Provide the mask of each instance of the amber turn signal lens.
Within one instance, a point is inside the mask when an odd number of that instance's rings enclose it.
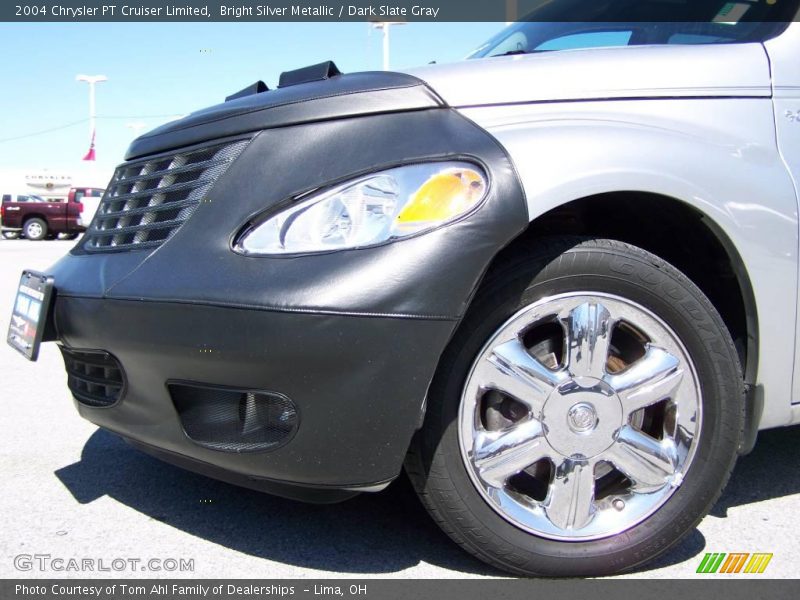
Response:
[[[451,168],[435,174],[420,186],[397,217],[398,225],[423,222],[438,222],[447,221],[468,211],[476,205],[483,198],[486,186],[483,176],[475,170],[463,168]]]

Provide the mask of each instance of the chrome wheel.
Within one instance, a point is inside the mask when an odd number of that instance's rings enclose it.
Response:
[[[577,292],[546,298],[523,309],[506,321],[490,338],[473,363],[464,388],[459,409],[459,446],[470,479],[486,502],[507,521],[530,533],[558,540],[591,540],[615,535],[636,526],[661,507],[679,487],[690,466],[701,430],[701,393],[694,365],[676,333],[651,311],[625,298],[608,294]]]
[[[32,221],[26,225],[26,237],[32,239],[37,240],[44,237],[44,230],[41,224],[37,221]]]

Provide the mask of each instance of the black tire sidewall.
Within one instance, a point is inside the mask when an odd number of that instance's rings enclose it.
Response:
[[[663,552],[689,531],[708,511],[725,484],[736,455],[741,430],[743,409],[741,376],[735,351],[722,321],[700,291],[676,270],[641,250],[618,243],[592,241],[571,248],[543,266],[534,259],[495,277],[479,294],[454,339],[434,383],[423,437],[422,460],[439,476],[449,476],[462,509],[461,520],[470,525],[461,532],[469,549],[489,562],[516,572],[564,575],[605,574],[629,569]],[[681,339],[695,366],[702,394],[702,431],[693,460],[682,484],[657,512],[622,534],[599,540],[583,542],[562,542],[529,534],[503,519],[476,491],[461,457],[458,438],[458,411],[463,386],[473,361],[489,337],[510,317],[525,306],[548,296],[577,291],[608,293],[632,300],[657,314]],[[503,293],[522,288],[521,293]]]

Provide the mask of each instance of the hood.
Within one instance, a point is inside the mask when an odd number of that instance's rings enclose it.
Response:
[[[404,71],[425,81],[452,107],[461,107],[517,103],[622,98],[713,97],[769,97],[771,93],[770,69],[765,49],[761,44],[719,44],[715,45],[634,46],[614,48],[570,50],[469,60],[447,65],[433,65]]]
[[[636,46],[617,48],[573,50],[469,60],[447,65],[432,65],[399,72],[361,72],[290,85],[273,90],[253,93],[201,110],[157,128],[134,140],[124,157],[128,160],[209,141],[277,127],[364,115],[440,108],[537,102],[624,98],[713,97],[769,97],[771,93],[770,69],[765,49],[759,43],[697,46]]]
[[[125,156],[127,160],[217,139],[283,126],[370,114],[439,108],[443,106],[442,101],[422,81],[408,74],[389,72],[361,72],[290,85],[273,90],[252,93],[193,113],[183,118],[165,124],[141,136],[132,142]],[[252,90],[261,89],[254,85]]]

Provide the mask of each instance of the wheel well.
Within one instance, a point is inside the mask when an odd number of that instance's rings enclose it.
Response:
[[[37,218],[43,221],[47,224],[47,220],[45,216],[43,215],[38,214],[34,213],[35,214],[29,214],[24,217],[22,226],[24,227],[26,223],[32,219]]]
[[[754,299],[747,274],[741,259],[730,241],[706,216],[682,201],[656,194],[633,192],[618,192],[585,197],[560,206],[536,218],[523,233],[495,258],[492,266],[525,252],[525,248],[545,236],[587,236],[617,240],[637,246],[658,256],[681,271],[700,288],[719,312],[733,339],[743,368],[746,384],[754,381],[757,362],[757,324]]]

